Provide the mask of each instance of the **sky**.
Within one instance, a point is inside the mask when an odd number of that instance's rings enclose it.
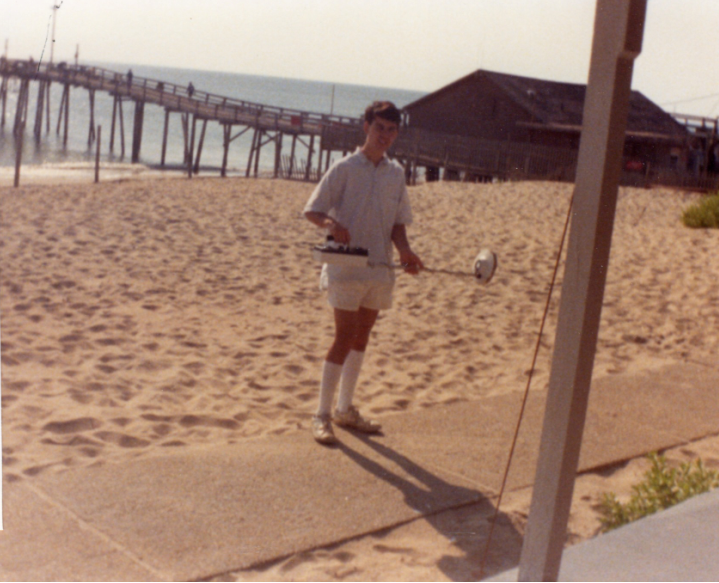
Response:
[[[54,0],[57,5],[53,61],[73,61],[78,47],[80,61],[155,65],[408,89],[431,92],[478,69],[573,83],[587,83],[596,0]],[[719,67],[715,63],[719,54],[719,0],[649,0],[642,53],[635,62],[633,86],[667,111],[719,117]],[[4,0],[0,0],[0,44],[10,58],[50,59],[53,0]]]

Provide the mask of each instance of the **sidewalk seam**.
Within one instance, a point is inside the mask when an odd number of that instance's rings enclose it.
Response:
[[[117,551],[124,555],[160,580],[170,581],[174,580],[152,566],[106,534],[86,521],[66,506],[53,498],[42,489],[26,481],[25,485],[38,496],[60,510],[69,515],[80,528],[88,531],[97,536]]]

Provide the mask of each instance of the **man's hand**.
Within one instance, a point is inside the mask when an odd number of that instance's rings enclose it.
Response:
[[[424,269],[424,266],[421,260],[415,253],[409,250],[400,253],[400,260],[405,272],[413,275],[417,275],[421,269]]]
[[[328,217],[328,227],[327,225],[328,234],[332,236],[335,242],[344,245],[349,245],[350,241],[350,234],[348,230],[342,225],[334,219]]]
[[[394,224],[392,231],[391,238],[400,255],[400,260],[405,272],[414,275],[418,274],[421,269],[425,269],[421,260],[411,249],[407,237],[405,224]]]
[[[329,235],[333,237],[334,241],[342,245],[349,245],[350,241],[350,233],[344,226],[333,218],[324,213],[308,211],[305,215],[307,219],[318,227],[326,229]]]

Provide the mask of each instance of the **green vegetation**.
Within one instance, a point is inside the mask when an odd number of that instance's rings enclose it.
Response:
[[[682,220],[685,226],[692,228],[719,228],[719,194],[715,194],[704,198],[697,203],[685,209],[682,215]]]
[[[674,505],[696,495],[710,490],[719,486],[719,472],[705,469],[701,461],[682,463],[678,469],[668,467],[664,456],[654,453],[647,456],[652,466],[645,472],[644,478],[640,483],[633,486],[630,500],[626,503],[620,503],[614,493],[605,493],[600,504],[601,522],[605,532]]]

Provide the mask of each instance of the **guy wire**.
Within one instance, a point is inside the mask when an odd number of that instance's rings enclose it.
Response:
[[[508,477],[511,464],[515,450],[519,432],[525,409],[540,347],[542,334],[548,314],[552,295],[561,259],[562,253],[571,216],[574,194],[572,194],[569,205],[553,273],[541,322],[531,366],[515,430],[496,505],[494,514],[490,522],[490,528],[481,563],[479,580],[483,579],[496,521],[498,517],[502,500]]]

